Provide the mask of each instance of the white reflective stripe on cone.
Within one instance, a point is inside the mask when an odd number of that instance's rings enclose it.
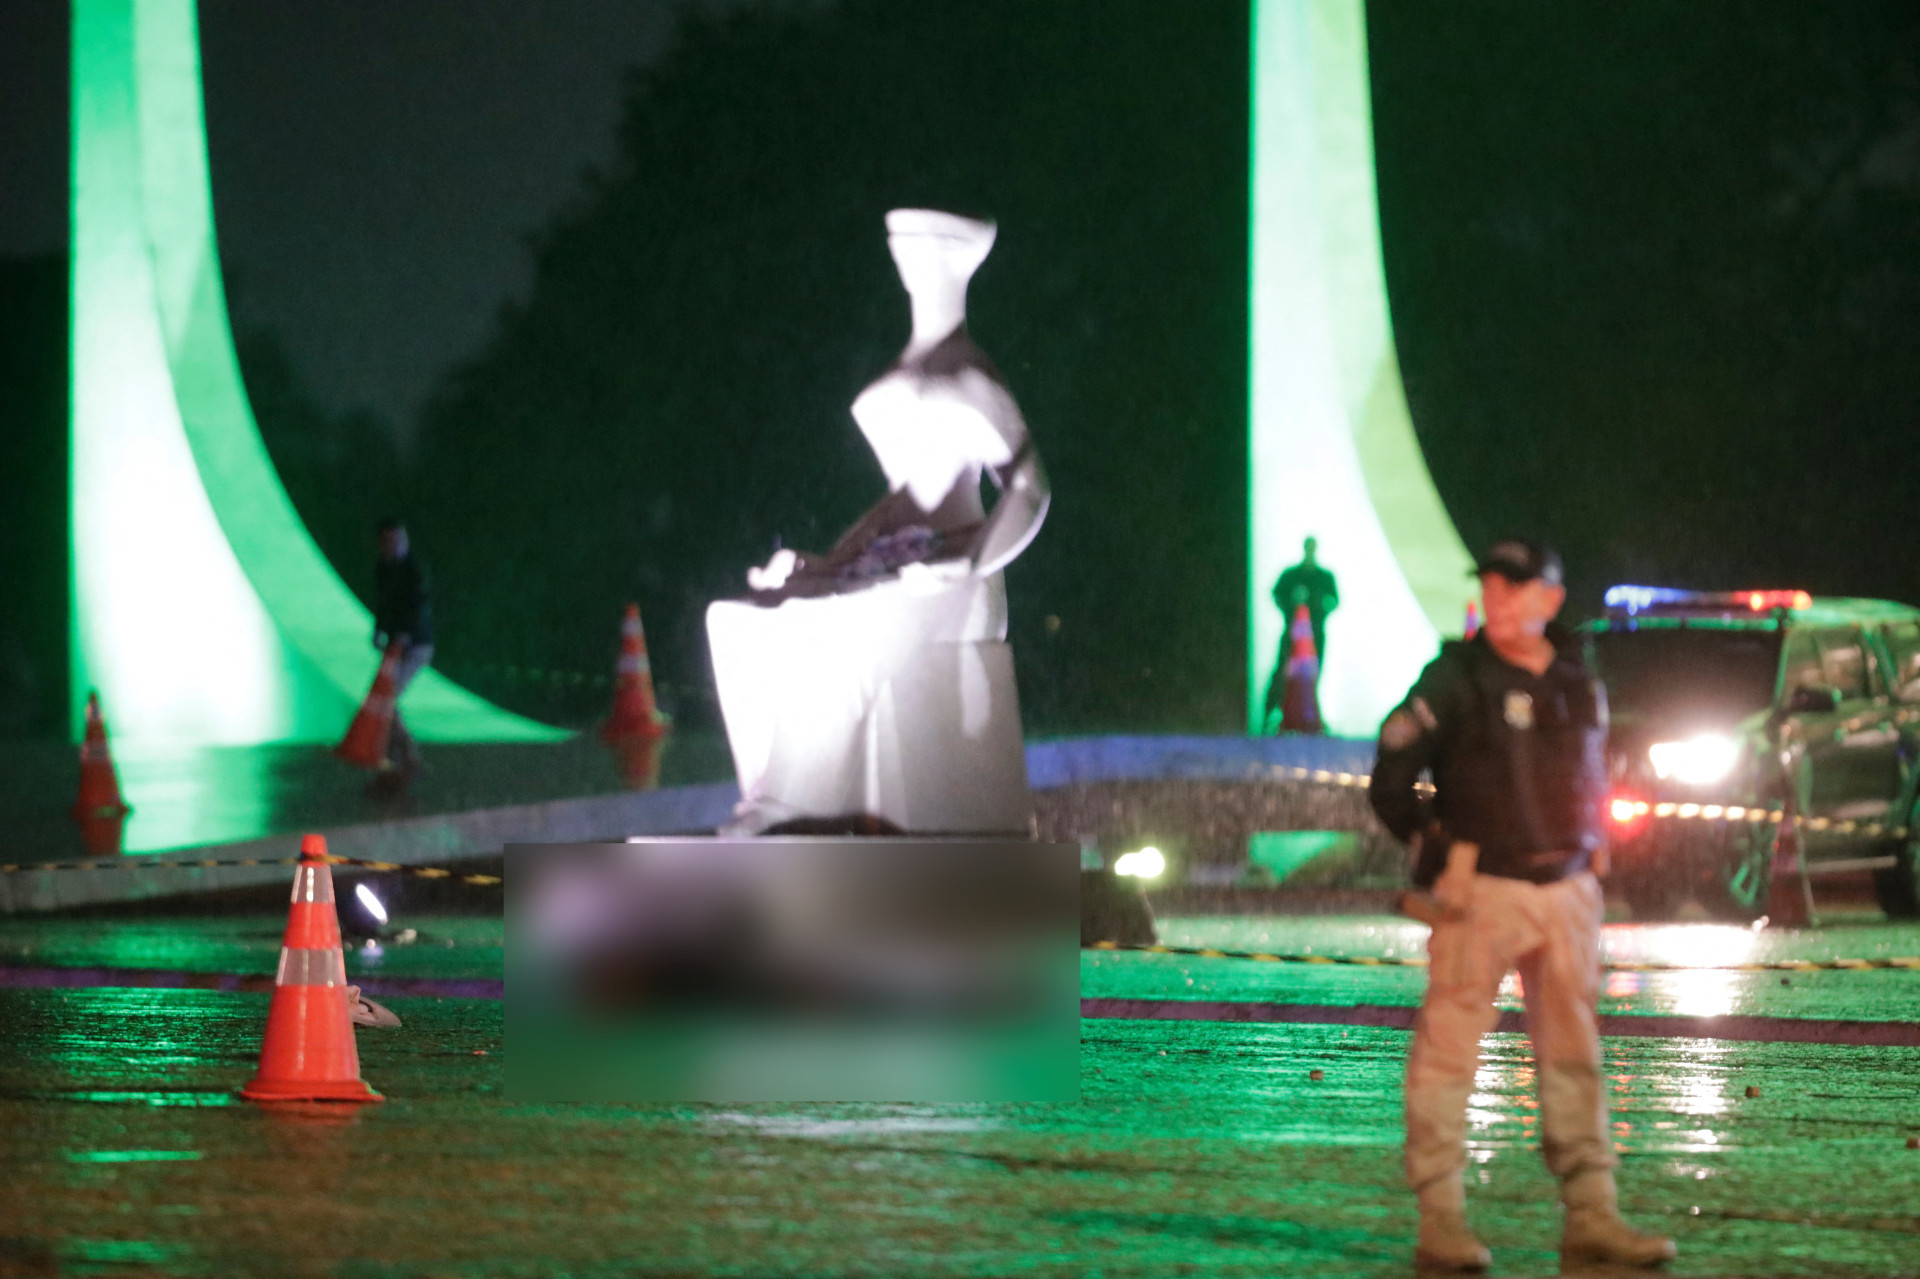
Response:
[[[283,948],[276,976],[276,986],[345,986],[344,957],[339,949],[317,949]]]
[[[335,899],[330,873],[321,873],[328,868],[324,866],[301,865],[297,870],[291,897],[292,902],[333,903]]]

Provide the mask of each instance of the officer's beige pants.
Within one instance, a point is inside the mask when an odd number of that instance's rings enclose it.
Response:
[[[1601,1172],[1615,1166],[1600,1064],[1597,1005],[1600,988],[1599,931],[1604,909],[1602,889],[1589,872],[1547,886],[1482,874],[1457,875],[1450,871],[1436,887],[1436,895],[1465,912],[1434,927],[1429,943],[1429,987],[1416,1021],[1406,1080],[1407,1175],[1425,1207],[1445,1207],[1462,1203],[1467,1107],[1479,1061],[1480,1039],[1498,1020],[1494,1001],[1504,974],[1517,968],[1522,980],[1529,1032],[1534,1049],[1544,1156],[1550,1170],[1563,1180],[1581,1172]]]

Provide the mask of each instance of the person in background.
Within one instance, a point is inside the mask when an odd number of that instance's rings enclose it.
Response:
[[[1565,1205],[1561,1258],[1563,1274],[1585,1263],[1653,1267],[1676,1255],[1672,1240],[1632,1229],[1618,1216],[1613,1145],[1598,1029],[1603,899],[1606,707],[1604,688],[1584,666],[1574,635],[1552,623],[1565,600],[1561,560],[1543,545],[1512,540],[1495,543],[1477,563],[1485,607],[1485,623],[1473,641],[1449,641],[1381,728],[1369,797],[1383,823],[1414,850],[1413,886],[1402,908],[1430,925],[1428,989],[1416,1019],[1406,1076],[1406,1171],[1421,1211],[1415,1262],[1428,1270],[1484,1270],[1491,1257],[1464,1220],[1466,1113],[1478,1066],[1480,1038],[1496,1023],[1495,997],[1507,972],[1520,970],[1535,1061],[1542,1151]],[[1431,799],[1416,788],[1426,771],[1433,781]]]
[[[1269,724],[1282,711],[1290,649],[1291,624],[1299,607],[1306,606],[1311,625],[1316,659],[1315,683],[1317,688],[1318,672],[1324,671],[1326,648],[1325,626],[1328,615],[1338,607],[1339,597],[1335,576],[1317,563],[1317,539],[1310,536],[1304,540],[1302,561],[1284,570],[1277,579],[1271,595],[1283,618],[1282,634],[1274,668],[1265,697],[1265,719]]]
[[[416,772],[420,764],[418,745],[404,726],[398,699],[415,677],[431,663],[434,642],[431,591],[424,568],[412,554],[407,529],[398,518],[386,518],[377,525],[378,560],[376,564],[373,644],[383,652],[393,644],[401,648],[396,676],[396,705],[392,721],[389,756],[404,775]]]

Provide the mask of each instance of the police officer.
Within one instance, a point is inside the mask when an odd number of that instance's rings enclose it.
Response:
[[[1496,991],[1509,970],[1520,970],[1534,1050],[1544,1159],[1561,1184],[1564,1213],[1562,1267],[1590,1262],[1654,1267],[1676,1254],[1672,1240],[1632,1230],[1618,1215],[1598,1030],[1601,839],[1606,723],[1605,691],[1584,667],[1570,634],[1552,622],[1565,600],[1561,561],[1551,549],[1528,541],[1497,541],[1477,562],[1486,620],[1475,640],[1447,643],[1382,727],[1369,799],[1384,824],[1415,851],[1408,911],[1432,924],[1428,991],[1416,1021],[1406,1076],[1406,1170],[1421,1207],[1416,1262],[1429,1269],[1483,1270],[1491,1257],[1464,1220],[1465,1113],[1478,1064],[1480,1039],[1496,1022]],[[1429,769],[1435,792],[1429,801],[1415,791],[1416,780]]]
[[[418,771],[420,764],[417,743],[406,728],[397,700],[416,676],[430,664],[434,651],[432,594],[425,570],[412,554],[407,530],[401,520],[389,516],[375,525],[379,555],[376,572],[373,646],[384,650],[395,642],[402,648],[395,679],[395,701],[389,746],[402,779]]]
[[[1274,668],[1265,696],[1265,721],[1270,722],[1276,713],[1282,712],[1288,681],[1294,623],[1299,607],[1307,607],[1316,661],[1312,677],[1316,692],[1320,673],[1325,669],[1327,648],[1325,628],[1328,615],[1340,605],[1337,578],[1317,562],[1317,538],[1310,536],[1303,541],[1303,561],[1285,569],[1276,580],[1271,594],[1282,618],[1282,631]]]

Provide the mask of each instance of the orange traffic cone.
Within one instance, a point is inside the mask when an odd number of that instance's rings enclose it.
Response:
[[[671,728],[671,719],[657,708],[643,629],[637,604],[628,604],[621,627],[622,646],[616,669],[614,704],[610,716],[602,727],[603,741],[616,746],[635,739],[651,739],[663,736]]]
[[[402,648],[396,642],[386,650],[371,690],[355,716],[345,736],[335,749],[335,754],[354,766],[371,770],[386,768],[389,741],[397,702],[397,669]]]
[[[80,777],[77,799],[71,811],[75,820],[84,824],[93,819],[115,819],[124,817],[130,810],[123,797],[109,748],[107,732],[97,692],[90,692],[86,707],[84,734],[79,753]]]
[[[1480,629],[1481,623],[1476,601],[1468,601],[1466,608],[1463,639],[1473,640]]]
[[[97,815],[83,815],[78,818],[81,844],[84,854],[91,856],[111,856],[123,853],[127,813],[110,811]]]
[[[663,737],[633,738],[613,744],[612,748],[618,759],[623,780],[633,789],[642,790],[658,787],[661,773],[661,762],[666,743]]]
[[[361,1080],[332,881],[323,835],[303,836],[300,862],[295,874],[290,910],[257,1075],[241,1091],[241,1097],[257,1101],[378,1101],[382,1098]]]
[[[1317,702],[1318,658],[1315,649],[1309,611],[1304,604],[1297,608],[1290,632],[1293,647],[1287,663],[1281,730],[1290,732],[1317,733],[1324,731]]]
[[[1763,915],[1771,925],[1781,927],[1809,927],[1815,921],[1810,881],[1805,872],[1799,829],[1793,814],[1789,811],[1782,822],[1776,835]]]

